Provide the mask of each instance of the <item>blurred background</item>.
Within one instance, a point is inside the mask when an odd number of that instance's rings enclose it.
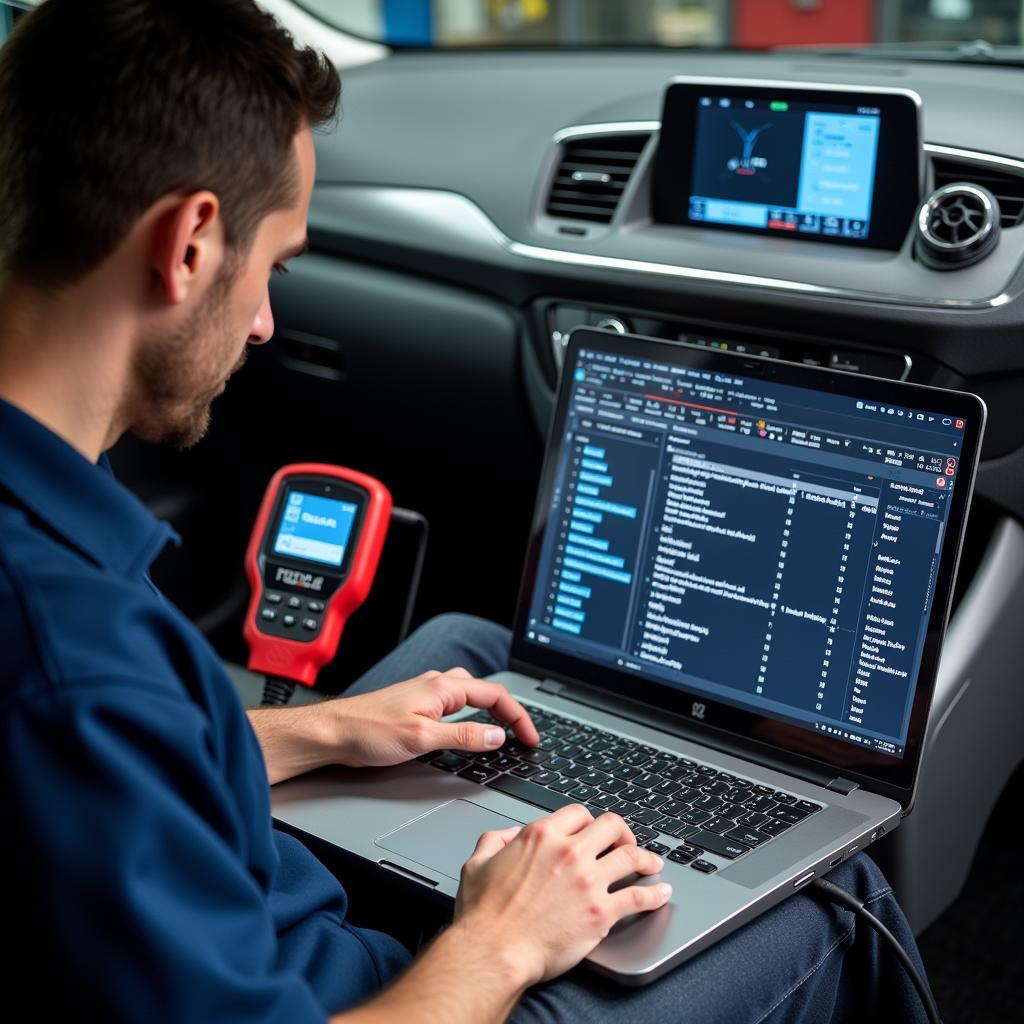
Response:
[[[431,46],[640,45],[762,48],[783,45],[848,45],[964,42],[979,39],[994,45],[1021,45],[1024,22],[1023,0],[628,0],[354,0],[298,0],[298,5],[342,30],[393,45]]]
[[[839,46],[925,50],[924,55],[987,58],[993,48],[1021,48],[1024,43],[1024,0],[263,0],[277,14],[290,7],[348,35],[395,47],[488,48],[504,47],[645,46],[762,49],[783,46]],[[0,0],[0,44],[21,13],[39,0]]]

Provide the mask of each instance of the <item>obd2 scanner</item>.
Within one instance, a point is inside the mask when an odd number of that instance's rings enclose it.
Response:
[[[334,657],[347,619],[366,599],[374,580],[393,511],[392,495],[380,481],[352,469],[319,463],[299,463],[284,466],[274,474],[264,495],[246,553],[245,568],[253,591],[242,631],[250,650],[248,670],[265,675],[263,706],[284,705],[290,700],[297,682],[312,687],[320,669]],[[422,562],[422,545],[416,571],[417,582]],[[422,520],[416,513],[394,510]]]

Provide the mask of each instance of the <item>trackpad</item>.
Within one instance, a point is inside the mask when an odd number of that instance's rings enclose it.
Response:
[[[471,802],[459,799],[439,806],[418,819],[390,833],[375,840],[375,845],[409,859],[458,881],[462,866],[472,853],[481,834],[487,831],[509,828],[523,823]]]

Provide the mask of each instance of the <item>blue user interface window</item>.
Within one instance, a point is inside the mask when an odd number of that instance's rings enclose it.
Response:
[[[690,220],[801,234],[864,240],[869,234],[880,126],[880,110],[868,107],[818,107],[785,101],[750,100],[707,96],[699,99],[689,211]]]
[[[357,504],[292,490],[289,495],[274,544],[273,552],[335,566],[342,564],[358,508]]]
[[[902,758],[952,494],[958,485],[964,421],[954,416],[594,350],[582,350],[576,366],[528,619],[526,641],[829,735]]]

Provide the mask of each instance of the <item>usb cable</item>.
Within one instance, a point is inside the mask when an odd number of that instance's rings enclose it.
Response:
[[[836,885],[820,877],[810,883],[806,888],[813,891],[823,900],[845,908],[872,927],[888,944],[905,969],[917,992],[927,1014],[930,1024],[941,1024],[939,1013],[932,994],[906,951],[883,922],[867,910],[863,901]]]

